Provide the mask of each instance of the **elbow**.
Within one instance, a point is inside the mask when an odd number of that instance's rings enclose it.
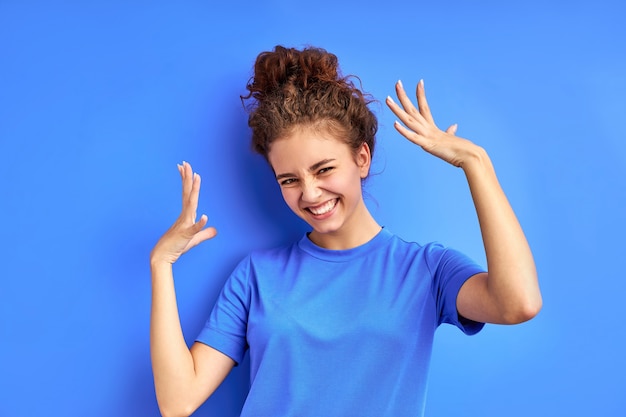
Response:
[[[160,413],[162,417],[188,417],[192,415],[197,408],[190,405],[186,405],[178,401],[164,401],[158,398],[157,399]]]
[[[192,415],[195,410],[186,409],[178,407],[173,407],[169,408],[160,406],[159,408],[162,417],[188,417]]]
[[[513,308],[509,308],[503,315],[503,324],[518,324],[523,323],[532,319],[538,315],[542,307],[542,301],[540,297],[538,300],[534,300],[521,303]]]

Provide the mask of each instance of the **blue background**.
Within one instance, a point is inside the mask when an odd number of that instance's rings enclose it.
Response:
[[[623,275],[626,189],[626,13],[619,1],[430,2],[389,0],[369,6],[360,1],[321,1],[300,5],[288,1],[230,2],[41,2],[0,0],[0,257],[0,416],[158,416],[149,357],[150,279],[147,254],[180,211],[180,186],[176,164],[187,159],[203,177],[200,210],[208,214],[220,235],[187,254],[174,266],[182,325],[189,343],[198,333],[224,280],[237,261],[253,248],[273,246],[297,238],[306,228],[286,207],[264,161],[249,150],[249,133],[240,100],[256,54],[277,44],[322,46],[338,55],[344,72],[360,75],[364,89],[376,96],[380,128],[372,176],[366,185],[367,203],[378,221],[408,240],[444,242],[485,263],[477,220],[462,172],[422,152],[393,131],[393,116],[383,103],[398,78],[411,88],[423,77],[435,119],[441,128],[458,122],[458,134],[486,147],[528,237],[535,256],[544,298],[544,309],[534,321],[514,327],[489,325],[477,336],[467,337],[451,326],[441,327],[436,338],[427,409],[427,416],[626,416],[626,376]],[[247,367],[244,362],[195,415],[236,416],[245,396]]]

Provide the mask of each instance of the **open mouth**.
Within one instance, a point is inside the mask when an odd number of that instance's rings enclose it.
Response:
[[[326,202],[321,205],[314,207],[307,207],[306,210],[316,216],[320,216],[328,213],[334,209],[337,204],[338,200],[338,198],[336,199],[330,200]]]

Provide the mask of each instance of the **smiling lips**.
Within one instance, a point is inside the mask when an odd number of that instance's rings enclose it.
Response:
[[[314,215],[317,216],[321,216],[326,214],[332,211],[335,207],[338,201],[337,197],[336,199],[330,200],[318,206],[312,207],[307,207],[306,209]]]

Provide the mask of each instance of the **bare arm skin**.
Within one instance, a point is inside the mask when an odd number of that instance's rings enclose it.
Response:
[[[150,260],[152,279],[152,298],[150,342],[153,373],[158,404],[163,416],[189,416],[215,391],[235,364],[233,360],[215,349],[197,342],[189,350],[184,339],[177,308],[172,265],[185,252],[200,243],[215,236],[217,232],[213,227],[205,228],[208,219],[204,214],[196,223],[196,212],[200,187],[200,176],[193,173],[191,166],[185,162],[179,168],[183,186],[183,201],[181,214],[174,224],[160,239],[152,250]]]
[[[469,141],[455,136],[457,125],[452,125],[444,132],[436,126],[426,100],[423,81],[417,85],[417,108],[408,98],[400,81],[396,85],[396,92],[401,105],[396,104],[390,96],[385,102],[404,125],[396,122],[394,126],[402,135],[428,152],[463,170],[467,178],[479,221],[487,259],[488,272],[473,276],[463,285],[457,298],[457,309],[462,316],[475,321],[505,324],[521,323],[534,317],[541,309],[542,301],[534,262],[531,251],[521,227],[497,179],[495,171],[485,150]]]

